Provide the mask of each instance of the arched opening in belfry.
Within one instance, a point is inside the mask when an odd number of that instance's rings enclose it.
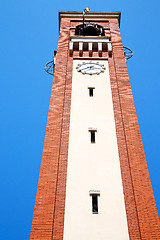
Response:
[[[76,26],[75,33],[75,35],[84,36],[103,36],[105,35],[103,27],[97,24],[93,23],[86,23],[84,24],[83,24]]]
[[[87,26],[89,27],[84,28],[84,34],[82,35],[87,36],[99,36],[99,32],[97,28],[91,26]]]

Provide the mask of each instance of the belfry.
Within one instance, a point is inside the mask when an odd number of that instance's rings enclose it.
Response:
[[[54,57],[54,75],[44,145],[37,192],[30,239],[35,240],[134,240],[142,239],[147,240],[160,239],[160,225],[142,142],[127,69],[125,55],[120,33],[120,22],[121,12],[90,12],[88,7],[82,12],[59,12],[59,36],[58,47]],[[51,68],[46,66],[48,73]]]

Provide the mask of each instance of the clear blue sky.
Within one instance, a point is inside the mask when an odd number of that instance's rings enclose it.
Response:
[[[0,149],[0,191],[1,195],[0,200],[0,239],[5,240],[25,240],[29,239],[33,213],[41,159],[50,97],[52,81],[52,76],[48,75],[44,70],[45,63],[51,60],[53,55],[53,51],[57,49],[58,35],[58,11],[82,11],[85,7],[89,6],[92,11],[121,11],[122,15],[121,22],[121,32],[123,45],[131,48],[134,52],[134,57],[128,61],[128,69],[141,132],[147,161],[152,183],[157,206],[160,214],[160,147],[159,143],[160,133],[160,109],[159,111],[160,97],[159,93],[160,87],[160,66],[159,62],[160,50],[159,43],[160,35],[159,26],[160,22],[159,17],[160,1],[156,0],[148,1],[150,0],[114,0],[110,1],[102,0],[95,1],[91,0],[86,1],[42,0],[12,0],[8,1],[1,1],[0,32],[0,81],[0,134],[1,138]]]

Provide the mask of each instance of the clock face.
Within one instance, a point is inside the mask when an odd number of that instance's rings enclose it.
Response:
[[[88,75],[97,74],[101,74],[99,73],[104,72],[105,68],[104,65],[97,62],[96,63],[91,61],[89,62],[83,62],[82,64],[78,64],[76,68],[78,72],[81,72],[83,74],[90,74]]]

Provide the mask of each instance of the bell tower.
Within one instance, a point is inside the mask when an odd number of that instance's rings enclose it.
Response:
[[[59,36],[58,47],[54,62],[54,75],[46,131],[40,172],[31,232],[30,240],[117,240],[160,239],[159,219],[154,198],[143,147],[129,79],[126,64],[126,60],[120,34],[120,12],[90,12],[87,7],[83,12],[59,12]]]

